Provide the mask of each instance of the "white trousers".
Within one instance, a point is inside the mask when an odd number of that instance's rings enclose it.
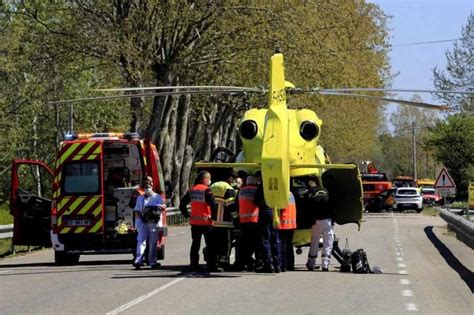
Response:
[[[322,220],[317,220],[315,224],[312,226],[311,233],[311,244],[307,263],[309,267],[314,267],[316,263],[316,258],[318,254],[319,248],[319,243],[321,234],[323,238],[323,243],[322,262],[321,264],[322,268],[328,268],[330,261],[330,256],[332,252],[334,239],[333,227],[331,219],[324,219]]]
[[[142,264],[145,252],[147,239],[149,243],[148,258],[148,266],[156,265],[157,261],[157,251],[158,231],[157,224],[151,223],[145,223],[138,218],[134,221],[138,232],[136,254],[135,263]]]

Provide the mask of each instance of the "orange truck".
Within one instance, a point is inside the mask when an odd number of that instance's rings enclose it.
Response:
[[[364,205],[366,210],[371,211],[372,201],[382,192],[391,188],[392,184],[387,178],[385,173],[362,173],[361,176],[362,180],[363,192]]]
[[[77,263],[81,254],[116,253],[134,253],[136,241],[133,207],[130,201],[145,174],[153,178],[156,190],[166,201],[165,184],[157,149],[150,141],[139,139],[137,133],[100,133],[92,134],[68,135],[59,148],[52,169],[44,161],[34,160],[14,160],[12,167],[10,203],[10,212],[14,218],[13,245],[52,246],[55,254],[55,263],[61,265]],[[159,226],[158,249],[158,259],[164,259],[164,254],[167,231],[166,211],[164,211]]]

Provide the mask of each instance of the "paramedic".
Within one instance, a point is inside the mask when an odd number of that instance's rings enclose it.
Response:
[[[147,240],[149,245],[148,254],[148,264],[152,269],[156,269],[158,267],[157,258],[158,224],[161,219],[161,212],[166,209],[164,202],[160,195],[155,193],[153,190],[153,181],[151,177],[147,176],[143,181],[142,187],[144,191],[143,195],[138,196],[134,210],[135,216],[135,226],[138,232],[137,241],[136,256],[133,265],[136,269],[140,269],[142,265],[147,242]]]
[[[329,198],[328,191],[322,187],[318,187],[315,180],[309,178],[307,185],[308,190],[306,195],[308,204],[312,209],[313,219],[313,224],[311,230],[311,245],[306,266],[310,271],[314,270],[319,248],[319,240],[322,233],[323,247],[321,262],[322,271],[328,271],[330,261],[330,257],[333,247],[334,238],[333,225],[333,216],[329,204]]]
[[[194,182],[194,186],[186,192],[186,194],[181,199],[179,208],[184,217],[189,218],[189,222],[191,226],[192,242],[190,253],[190,265],[191,271],[199,271],[199,253],[202,235],[204,236],[206,247],[206,258],[208,271],[213,271],[215,267],[215,256],[210,237],[210,233],[212,229],[213,222],[211,218],[213,214],[217,213],[217,206],[212,192],[209,187],[211,183],[211,176],[209,172],[205,171],[201,171],[197,176]],[[188,213],[187,206],[191,202],[191,214]]]

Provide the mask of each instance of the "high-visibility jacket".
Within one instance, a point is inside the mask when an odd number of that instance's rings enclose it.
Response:
[[[188,191],[191,202],[191,213],[189,221],[191,225],[200,225],[209,226],[213,224],[211,217],[211,211],[210,207],[207,203],[205,197],[205,191],[209,188],[205,185],[201,184],[197,184]]]
[[[297,226],[296,221],[296,208],[295,199],[292,193],[290,191],[289,203],[287,207],[288,208],[282,209],[280,211],[280,222],[279,229],[286,230],[292,229],[296,229]]]
[[[259,212],[258,206],[254,203],[254,199],[255,191],[257,190],[257,186],[253,185],[249,185],[241,188],[238,195],[239,207],[239,214],[241,223],[258,223],[258,210]]]
[[[220,181],[215,183],[210,186],[211,190],[213,193],[217,206],[217,215],[214,219],[214,227],[234,228],[233,219],[237,219],[238,215],[235,208],[235,200],[236,192],[234,188],[228,183],[224,181]]]

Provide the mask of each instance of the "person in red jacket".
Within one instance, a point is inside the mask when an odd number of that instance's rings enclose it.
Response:
[[[296,220],[296,208],[295,199],[292,193],[290,192],[289,204],[288,204],[287,208],[280,210],[280,221],[279,232],[281,248],[281,271],[284,272],[287,270],[294,271],[294,258],[293,243],[292,243],[294,231],[297,227]]]
[[[216,262],[215,262],[210,234],[213,224],[212,216],[215,216],[217,212],[217,206],[212,192],[209,186],[211,183],[211,174],[206,171],[202,171],[197,176],[194,182],[194,186],[188,190],[181,200],[179,208],[184,217],[189,218],[189,222],[191,226],[192,242],[190,253],[190,267],[192,271],[197,271],[200,269],[199,264],[199,252],[203,234],[205,240],[207,252],[207,267],[210,272],[215,268]],[[187,206],[191,202],[191,214],[188,213]]]
[[[241,225],[240,254],[234,267],[238,271],[242,270],[246,267],[248,271],[253,271],[255,265],[251,255],[258,256],[257,252],[258,242],[258,207],[254,202],[254,196],[257,189],[257,181],[255,177],[250,175],[246,177],[245,185],[240,190],[237,197],[238,201],[239,217]]]

